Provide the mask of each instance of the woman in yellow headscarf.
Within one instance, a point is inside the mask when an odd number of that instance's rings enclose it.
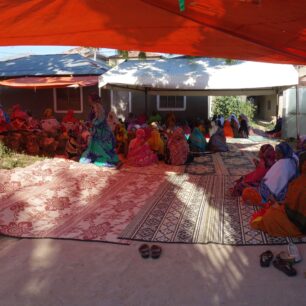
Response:
[[[286,197],[283,203],[276,203],[267,209],[264,209],[254,214],[250,222],[251,227],[257,230],[261,230],[267,233],[271,236],[284,237],[293,237],[306,236],[306,152],[300,156],[300,175],[290,183]]]
[[[162,139],[161,138],[160,133],[159,133],[157,124],[154,122],[152,123],[151,124],[151,135],[147,142],[149,142],[148,143],[150,147],[153,152],[157,153],[158,157],[161,158],[164,156],[164,143]]]

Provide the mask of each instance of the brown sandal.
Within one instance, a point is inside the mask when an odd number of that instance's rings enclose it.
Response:
[[[146,259],[149,258],[150,254],[150,248],[147,244],[143,244],[139,247],[139,251],[143,259],[144,258]]]
[[[154,245],[151,248],[151,256],[153,259],[157,259],[161,256],[162,250],[160,246]]]

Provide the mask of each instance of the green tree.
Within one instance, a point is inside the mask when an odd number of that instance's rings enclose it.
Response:
[[[230,116],[231,114],[235,114],[237,117],[241,114],[242,114],[246,115],[249,119],[251,121],[253,120],[256,109],[255,105],[249,101],[243,101],[240,97],[234,96],[219,96],[214,98],[213,103],[213,114],[216,115],[220,114],[224,116],[226,118]]]
[[[124,59],[128,59],[129,53],[127,50],[117,50],[118,55],[123,57]]]
[[[146,53],[142,51],[140,51],[138,55],[138,58],[141,60],[145,60],[146,58]]]

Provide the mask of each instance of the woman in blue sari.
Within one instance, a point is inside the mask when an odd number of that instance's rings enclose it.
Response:
[[[83,153],[80,160],[80,163],[93,163],[98,166],[114,166],[119,163],[119,159],[115,151],[115,139],[113,133],[108,125],[103,107],[100,103],[94,103],[93,108],[95,116],[92,122],[92,129],[91,138],[87,149]]]
[[[205,152],[207,144],[205,137],[204,138],[203,134],[200,129],[201,124],[199,121],[194,128],[189,138],[190,152],[192,153],[196,153],[196,154]]]

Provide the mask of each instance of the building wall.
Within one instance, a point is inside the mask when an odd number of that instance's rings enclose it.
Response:
[[[127,116],[130,109],[136,116],[145,113],[149,116],[155,111],[159,113],[164,118],[169,111],[161,111],[157,110],[157,97],[152,95],[147,95],[147,110],[146,112],[145,93],[140,91],[132,91],[131,94],[131,105],[129,108],[128,105],[129,101],[128,96],[126,91],[121,97],[122,99],[118,98],[114,100],[112,106],[117,115],[121,116],[122,118]],[[182,119],[186,119],[189,121],[193,121],[197,118],[204,119],[208,119],[208,97],[204,96],[202,97],[190,96],[186,98],[186,111],[173,111],[173,112],[178,120]],[[118,96],[117,94],[113,94],[113,97]],[[124,102],[124,97],[126,97]]]
[[[270,121],[275,120],[277,113],[277,95],[270,95],[266,96],[258,96],[254,97],[256,102],[257,107],[257,111],[256,118],[261,120]]]
[[[283,113],[282,137],[286,138],[293,137],[295,138],[297,136],[297,132],[301,135],[306,135],[306,86],[300,87],[299,92],[299,103],[298,101],[299,106],[298,113],[296,107],[296,88],[289,89],[284,92]],[[297,119],[298,121],[298,131],[297,130]]]
[[[54,110],[54,100],[53,89],[22,89],[0,86],[0,102],[3,106],[5,110],[9,112],[12,106],[19,103],[22,109],[31,111],[32,115],[37,118],[43,118],[43,113],[46,108],[50,108]],[[83,87],[83,113],[75,114],[76,117],[80,119],[86,119],[90,111],[90,106],[88,103],[88,95],[92,92],[98,92],[97,86],[92,86],[88,87]],[[110,90],[101,90],[101,96],[103,104],[106,110],[109,111],[110,107]],[[62,119],[65,114],[63,113],[54,113],[55,117],[60,120]]]

